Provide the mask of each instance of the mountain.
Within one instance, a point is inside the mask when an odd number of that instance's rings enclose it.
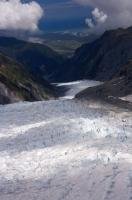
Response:
[[[32,75],[27,71],[25,67],[8,57],[0,53],[0,104],[13,103],[13,102],[22,101],[32,101],[45,100],[53,98],[56,96],[54,88],[45,81],[40,79],[40,80],[36,77]]]
[[[107,31],[98,39],[95,41],[91,43],[83,45],[78,49],[76,50],[75,54],[71,60],[69,60],[70,64],[71,65],[66,65],[65,70],[67,74],[65,72],[65,77],[72,80],[85,79],[92,79],[104,81],[112,79],[115,74],[117,73],[121,66],[122,66],[127,63],[128,60],[132,59],[132,27],[125,29],[119,28],[121,29]]]
[[[98,86],[92,88],[88,88],[85,90],[76,95],[76,98],[83,99],[100,99],[114,101],[121,99],[121,97],[125,97],[129,95],[132,95],[132,60],[131,60],[127,62],[127,64],[122,66],[115,75],[113,79],[109,81],[103,82],[105,83]],[[117,103],[119,102],[118,100]]]
[[[33,43],[20,40],[13,38],[4,37],[0,37],[0,52],[4,53],[10,57],[21,63],[27,68],[29,72],[33,74],[39,78],[44,79],[42,78],[49,80],[56,80],[56,74],[60,71],[62,67],[62,63],[64,62],[64,58],[50,48],[44,45],[40,44]]]

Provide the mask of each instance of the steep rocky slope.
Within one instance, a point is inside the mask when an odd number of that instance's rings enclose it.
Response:
[[[52,81],[57,79],[57,75],[58,71],[60,71],[62,67],[62,63],[64,62],[64,58],[54,51],[48,47],[44,45],[27,42],[13,38],[4,37],[0,37],[0,52],[4,53],[10,57],[11,57],[24,65],[29,71],[29,72],[38,76],[38,78],[52,80]]]
[[[10,103],[22,100],[23,101],[34,101],[53,98],[55,96],[55,92],[53,87],[49,85],[46,81],[37,79],[36,77],[28,73],[28,72],[25,67],[24,67],[18,63],[6,56],[2,54],[0,54],[0,104],[3,104]]]
[[[124,97],[128,95],[132,94],[132,60],[130,60],[127,64],[121,67],[115,75],[115,76],[112,80],[104,82],[104,84],[92,88],[88,88],[85,90],[76,95],[76,98],[82,98],[87,99],[92,98],[109,99],[117,99],[121,97]]]
[[[112,79],[113,77],[124,64],[130,59],[132,59],[132,27],[131,27],[127,29],[120,29],[108,31],[104,33],[101,37],[92,43],[83,45],[81,48],[77,49],[77,50],[74,56],[70,61],[70,65],[69,66],[68,62],[65,68],[66,73],[64,75],[66,79],[78,80],[81,79],[91,79],[100,80],[104,81]]]

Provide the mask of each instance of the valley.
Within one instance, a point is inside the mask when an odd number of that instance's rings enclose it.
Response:
[[[72,57],[68,58],[61,55],[44,44],[33,43],[13,38],[0,37],[0,200],[6,200],[90,200],[132,200],[132,171],[131,167],[132,161],[132,105],[131,101],[132,87],[132,36],[131,38],[132,28],[109,31],[106,31],[101,37],[91,43],[85,44],[78,48]]]
[[[0,200],[132,200],[132,0],[39,0],[1,0],[0,3]]]

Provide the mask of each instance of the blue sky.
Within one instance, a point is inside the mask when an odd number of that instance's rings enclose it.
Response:
[[[44,30],[45,31],[52,31],[75,30],[80,30],[88,27],[86,26],[85,22],[85,18],[86,18],[89,16],[90,12],[90,8],[85,6],[81,6],[75,3],[70,0],[36,0],[40,5],[44,7],[45,11],[45,15],[43,19],[41,20],[40,24],[40,28]]]

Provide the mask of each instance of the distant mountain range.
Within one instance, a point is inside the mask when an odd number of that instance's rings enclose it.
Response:
[[[50,47],[54,50],[58,52],[60,54],[64,56],[71,57],[72,57],[76,49],[80,47],[81,45],[85,43],[89,43],[95,40],[99,36],[92,34],[88,35],[88,34],[75,32],[71,33],[67,32],[55,32],[51,33],[44,33],[38,36],[34,37],[30,37],[29,40],[33,42],[35,40]]]
[[[28,41],[32,43],[37,43],[41,44],[46,45],[51,48],[55,51],[64,56],[70,57],[73,56],[74,53],[77,48],[78,48],[83,44],[91,42],[98,38],[100,36],[93,34],[88,34],[88,33],[84,31],[80,32],[76,31],[72,31],[46,32],[37,32],[30,34],[32,33],[27,32],[13,31],[1,31],[0,29],[0,37],[4,36],[5,37],[11,38],[14,37],[20,40]]]

